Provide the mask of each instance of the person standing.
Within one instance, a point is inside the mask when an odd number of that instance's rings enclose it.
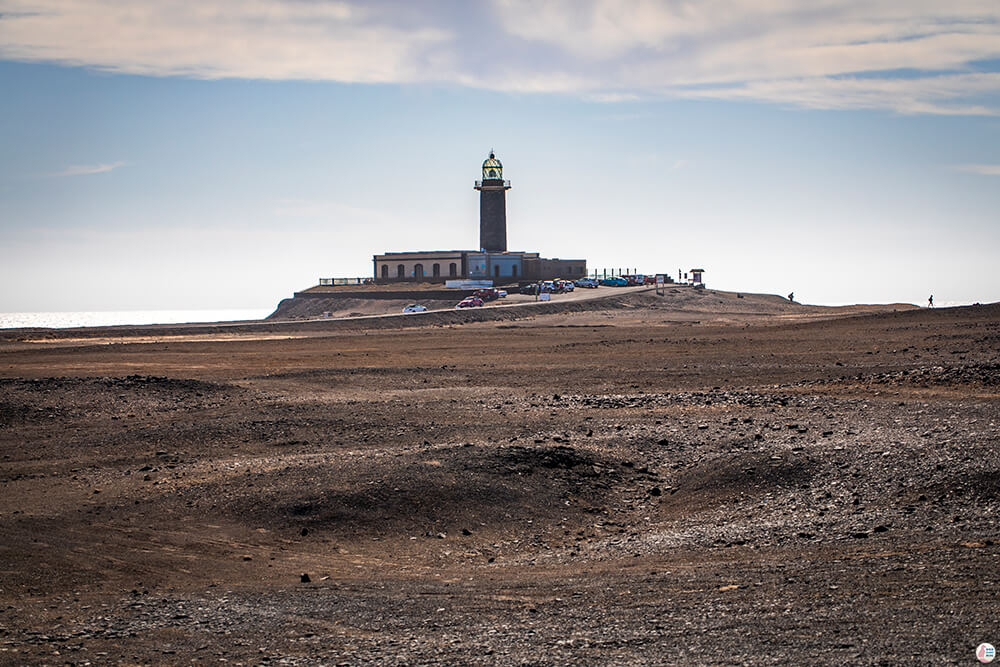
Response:
[[[787,297],[790,302],[794,302],[794,292],[791,292]]]
[[[933,308],[934,306],[933,299],[933,295],[930,295],[928,299],[928,306],[929,308]]]

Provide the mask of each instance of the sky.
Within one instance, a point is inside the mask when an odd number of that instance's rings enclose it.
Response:
[[[704,268],[709,288],[796,295],[798,301],[820,304],[875,303],[959,304],[1000,301],[1000,5],[996,0],[699,0],[458,0],[331,2],[320,0],[146,0],[0,0],[0,312],[269,307],[324,277],[370,276],[373,255],[387,251],[473,249],[478,246],[478,193],[472,190],[483,160],[495,149],[513,186],[507,194],[509,248],[586,260],[591,270],[631,268],[648,273]]]

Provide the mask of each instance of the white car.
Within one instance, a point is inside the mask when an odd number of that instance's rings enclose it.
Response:
[[[411,304],[404,307],[402,311],[404,313],[408,313],[423,312],[427,310],[425,306],[417,304]]]
[[[498,297],[501,298],[508,296],[508,292],[505,290],[500,289],[502,290],[498,290]]]

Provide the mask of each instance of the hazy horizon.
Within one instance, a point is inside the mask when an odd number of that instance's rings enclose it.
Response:
[[[0,121],[0,312],[269,308],[322,277],[371,276],[374,253],[476,247],[479,197],[471,187],[488,152],[494,148],[514,186],[507,194],[509,248],[588,260],[589,270],[632,266],[649,273],[704,267],[709,288],[787,295],[809,304],[906,303],[947,305],[1000,301],[1000,276],[995,269],[1000,232],[1000,6],[963,0],[944,7],[906,2],[720,3],[495,0],[481,3],[302,2],[209,0],[196,11],[178,4],[0,0],[0,82],[6,94]]]

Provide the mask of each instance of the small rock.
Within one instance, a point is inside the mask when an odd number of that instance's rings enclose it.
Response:
[[[649,489],[649,495],[654,496],[659,496],[663,493],[659,486],[655,486]]]
[[[461,534],[465,536],[469,536],[473,533],[472,532],[466,528],[462,528],[461,533]]]
[[[311,579],[308,573],[302,573],[300,576],[300,582],[303,583],[310,583]]]

